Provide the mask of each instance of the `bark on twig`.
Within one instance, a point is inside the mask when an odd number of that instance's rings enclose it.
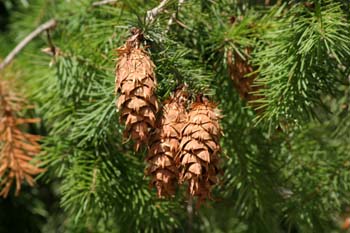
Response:
[[[148,11],[147,12],[146,22],[149,23],[153,22],[157,16],[157,15],[163,11],[165,6],[169,1],[170,0],[162,0],[160,4],[156,7]]]
[[[92,3],[92,7],[93,6],[95,7],[104,5],[109,4],[113,4],[117,2],[117,0],[102,0],[104,1],[100,1]]]
[[[46,30],[47,30],[56,26],[57,22],[55,19],[52,19],[43,24],[38,27],[26,37],[11,51],[0,65],[0,70],[4,69],[7,65],[11,63],[11,62],[20,51],[31,41],[41,33]]]

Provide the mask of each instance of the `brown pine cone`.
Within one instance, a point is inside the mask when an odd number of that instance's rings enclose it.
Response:
[[[125,45],[118,49],[119,56],[116,67],[116,92],[121,93],[116,104],[120,112],[120,118],[121,122],[125,122],[126,128],[125,126],[124,137],[135,140],[135,149],[138,150],[142,144],[146,143],[149,136],[150,128],[155,127],[156,118],[156,114],[158,111],[158,105],[157,98],[155,94],[157,83],[154,70],[154,64],[145,50],[140,47],[140,38],[143,36],[139,30],[134,30],[134,35],[128,39]]]
[[[250,74],[255,71],[253,67],[248,63],[247,59],[243,59],[241,55],[236,52],[232,52],[232,50],[228,50],[227,55],[228,73],[232,80],[235,88],[238,92],[241,98],[242,99],[248,101],[248,105],[252,107],[258,114],[264,111],[260,103],[254,101],[263,98],[263,95],[257,92],[262,88],[254,83],[254,82],[258,74],[255,73],[248,77],[246,75]],[[247,58],[251,52],[251,48],[247,48],[243,50],[246,58]]]
[[[178,179],[178,171],[174,160],[179,151],[179,147],[181,138],[181,131],[186,122],[186,115],[185,102],[187,99],[187,93],[182,90],[179,90],[169,99],[165,101],[163,108],[163,115],[157,122],[157,127],[151,136],[149,152],[147,159],[146,159],[149,165],[146,171],[147,175],[153,176],[152,177],[150,185],[157,188],[158,197],[168,197],[175,194],[176,186]]]
[[[228,50],[227,54],[227,58],[228,70],[230,76],[233,81],[235,87],[239,94],[242,99],[250,101],[253,96],[249,93],[254,89],[252,85],[256,76],[256,75],[251,76],[253,77],[245,77],[245,74],[246,75],[253,72],[254,70],[252,66],[248,64],[247,60],[243,59],[237,52],[233,52],[232,50]],[[250,49],[245,49],[245,51],[248,55],[250,53]]]
[[[189,184],[188,191],[191,196],[198,196],[200,202],[210,197],[210,193],[213,185],[215,185],[218,181],[217,175],[219,171],[218,165],[219,161],[219,157],[218,156],[221,150],[219,140],[222,133],[219,123],[221,116],[215,104],[200,96],[191,106],[188,116],[187,123],[182,131],[182,139],[180,145],[180,152],[177,158],[177,161],[180,167],[180,183],[187,181]]]

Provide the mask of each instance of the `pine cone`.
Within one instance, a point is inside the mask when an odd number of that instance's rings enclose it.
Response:
[[[254,72],[254,68],[235,51],[233,55],[232,49],[227,52],[227,57],[228,71],[229,75],[233,81],[234,86],[237,91],[242,99],[248,101],[248,105],[256,109],[256,113],[261,113],[265,109],[258,108],[262,105],[254,101],[262,99],[264,95],[256,93],[259,91],[260,87],[253,84],[258,74],[254,74],[248,77],[245,76],[253,72]],[[245,48],[244,53],[247,57],[251,52],[251,48]],[[234,59],[234,63],[233,61],[232,57]]]
[[[233,49],[228,49],[226,53],[226,59],[228,68],[228,72],[233,82],[235,88],[238,92],[241,98],[248,101],[255,97],[249,92],[253,91],[254,87],[252,85],[256,76],[255,74],[249,77],[245,77],[246,75],[251,73],[254,71],[253,67],[249,64],[247,59],[251,52],[251,48],[247,47],[240,54],[236,51],[231,50]],[[232,26],[236,26],[238,24],[242,22],[243,18],[242,16],[234,17],[236,16],[230,16],[229,22]]]
[[[0,143],[1,147],[0,156],[0,190],[1,188],[0,196],[7,197],[11,187],[14,182],[16,183],[16,195],[18,195],[21,189],[21,185],[25,179],[29,185],[33,186],[35,182],[32,176],[40,173],[44,171],[43,169],[37,167],[36,164],[31,163],[32,158],[40,152],[40,146],[38,142],[40,138],[39,136],[26,133],[21,130],[18,125],[38,122],[40,119],[27,119],[17,118],[17,112],[22,110],[25,103],[25,100],[19,97],[10,91],[8,83],[5,81],[0,81]]]
[[[134,35],[128,39],[125,45],[118,49],[119,56],[116,67],[116,91],[120,93],[119,99],[116,104],[120,112],[120,120],[125,123],[126,127],[124,133],[124,137],[133,139],[136,143],[134,149],[138,150],[140,146],[148,140],[150,128],[155,127],[156,118],[156,114],[158,111],[158,104],[156,96],[154,92],[157,84],[154,69],[154,65],[147,52],[140,47],[140,39],[142,35],[139,30],[134,30]]]
[[[149,164],[146,173],[152,177],[150,185],[157,188],[158,197],[168,197],[174,195],[177,181],[178,179],[178,171],[174,160],[179,151],[179,147],[181,138],[181,131],[186,122],[186,115],[185,102],[187,99],[187,93],[182,90],[178,90],[169,100],[165,101],[163,108],[163,115],[157,122],[157,127],[151,136],[149,153],[147,159],[146,159]]]
[[[182,139],[180,145],[180,151],[177,161],[181,168],[180,177],[180,183],[188,181],[189,185],[189,194],[192,196],[198,196],[200,202],[211,196],[210,195],[211,189],[218,181],[217,175],[219,170],[218,168],[219,158],[218,156],[221,150],[219,139],[222,133],[219,123],[221,117],[215,104],[202,97],[198,97],[196,102],[192,104],[188,116],[187,124],[185,126],[182,131]]]
[[[252,85],[256,76],[257,75],[254,75],[250,77],[245,77],[245,74],[246,75],[253,72],[254,70],[252,66],[248,64],[247,60],[245,60],[236,52],[233,54],[232,50],[228,50],[227,54],[227,58],[228,70],[230,76],[234,83],[234,85],[236,89],[239,93],[240,97],[245,100],[251,100],[253,97],[253,95],[249,93],[254,90],[254,86],[253,88]],[[248,55],[250,53],[250,49],[246,48],[244,52]],[[234,58],[234,62],[233,60],[232,58]]]

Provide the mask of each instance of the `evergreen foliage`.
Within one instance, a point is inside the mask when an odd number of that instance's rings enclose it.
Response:
[[[31,42],[16,58],[11,65],[0,71],[0,78],[12,77],[31,103],[35,103],[35,110],[20,113],[29,117],[40,117],[43,121],[28,128],[29,133],[42,135],[40,160],[47,171],[38,177],[36,188],[24,185],[21,196],[15,198],[13,189],[7,199],[0,199],[0,232],[233,232],[340,232],[345,217],[349,217],[350,183],[350,75],[350,39],[349,4],[344,1],[331,0],[289,1],[257,1],[219,0],[167,1],[163,10],[152,20],[147,20],[147,12],[161,3],[155,0],[119,0],[108,4],[94,5],[92,0],[61,1],[57,0],[4,0],[0,5],[0,61],[29,33],[42,23],[54,17],[59,23],[51,30],[49,40],[46,32]],[[119,114],[115,107],[115,65],[117,57],[117,48],[124,44],[133,27],[142,29],[144,36],[144,46],[154,62],[158,84],[157,96],[161,103],[181,84],[187,84],[192,102],[197,94],[203,93],[218,104],[223,116],[221,123],[224,135],[221,141],[222,152],[220,165],[223,171],[212,195],[213,199],[196,209],[196,201],[184,195],[185,188],[180,188],[172,199],[159,199],[155,190],[149,187],[149,179],[145,174],[147,148],[135,152],[133,142],[123,140],[124,127],[119,121]],[[255,69],[244,77],[253,81],[255,99],[248,101],[241,98],[230,77],[227,56],[234,56],[227,51],[233,51]],[[41,50],[55,45],[56,54],[50,56]]]

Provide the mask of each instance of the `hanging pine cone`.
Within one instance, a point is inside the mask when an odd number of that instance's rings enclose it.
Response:
[[[203,97],[198,97],[196,102],[192,103],[188,116],[187,123],[182,131],[182,139],[180,145],[180,152],[177,158],[177,162],[181,168],[180,177],[180,183],[188,181],[189,185],[188,189],[190,196],[198,196],[200,202],[210,197],[211,188],[218,182],[217,174],[219,170],[218,168],[219,158],[218,156],[221,150],[219,139],[222,133],[219,123],[221,117],[216,105]]]
[[[133,30],[134,35],[128,39],[125,45],[118,49],[119,59],[118,57],[116,68],[116,91],[120,93],[120,95],[116,104],[120,112],[120,120],[125,123],[126,127],[124,133],[124,137],[135,140],[135,149],[138,150],[142,144],[147,142],[149,135],[150,128],[155,127],[156,118],[156,114],[158,110],[158,105],[156,96],[154,92],[157,84],[154,69],[155,66],[147,53],[144,49],[140,48],[140,41],[142,37],[142,33],[137,29]]]
[[[7,81],[0,81],[0,146],[1,144],[0,153],[0,196],[6,198],[13,184],[15,184],[16,188],[15,194],[18,195],[21,189],[21,185],[25,180],[29,185],[33,186],[35,182],[33,176],[45,171],[31,162],[34,156],[36,156],[40,151],[40,146],[38,142],[40,136],[30,134],[23,132],[19,125],[38,122],[40,119],[25,119],[17,117],[17,112],[22,111],[26,101],[10,91],[9,84]]]
[[[258,75],[254,74],[249,77],[245,76],[254,72],[254,68],[248,63],[247,58],[251,52],[251,48],[246,48],[244,50],[245,60],[241,55],[236,52],[233,53],[231,49],[227,51],[227,56],[228,72],[233,82],[235,88],[238,92],[241,98],[242,99],[248,101],[248,104],[255,109],[257,113],[261,113],[264,109],[260,108],[261,104],[254,101],[264,98],[262,94],[258,93],[260,87],[253,83]]]
[[[256,93],[260,88],[254,84],[255,78],[256,80],[257,75],[256,73],[252,74],[255,70],[251,64],[249,64],[248,59],[252,51],[252,47],[246,47],[239,53],[231,48],[227,50],[226,55],[226,60],[228,68],[228,73],[233,82],[235,88],[238,92],[241,98],[242,99],[248,101],[249,105],[250,105],[254,108],[260,107],[253,101],[263,97]],[[234,26],[242,22],[243,18],[242,16],[236,17],[232,15],[229,19],[229,23]],[[248,73],[251,76],[247,77]]]
[[[174,160],[179,151],[179,147],[181,138],[181,131],[186,122],[186,114],[185,103],[187,99],[187,94],[183,89],[179,89],[170,99],[166,100],[163,106],[163,115],[157,122],[157,127],[151,136],[149,152],[147,159],[146,159],[149,165],[146,171],[146,173],[152,177],[150,185],[157,188],[158,197],[168,197],[175,194],[176,184],[178,180],[178,171]]]
[[[244,77],[248,74],[253,72],[254,70],[252,66],[248,64],[247,60],[243,58],[242,57],[241,55],[236,52],[231,51],[233,50],[228,50],[227,53],[227,57],[228,71],[231,78],[233,80],[234,86],[238,92],[241,98],[248,101],[255,97],[249,92],[253,92],[256,88],[252,86],[253,83],[256,76],[257,75],[255,75],[248,77]],[[250,49],[246,48],[244,51],[247,56],[251,53]]]

